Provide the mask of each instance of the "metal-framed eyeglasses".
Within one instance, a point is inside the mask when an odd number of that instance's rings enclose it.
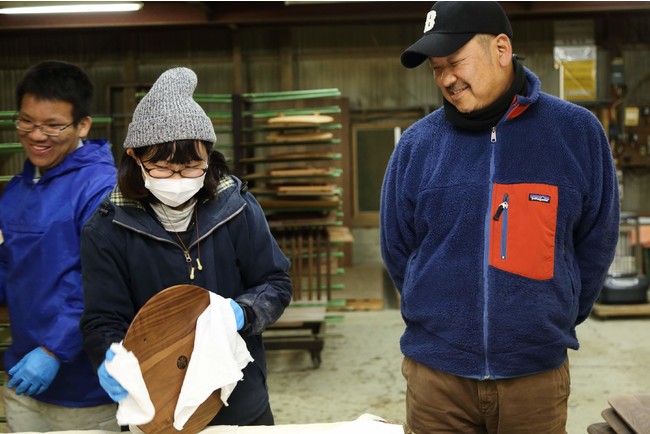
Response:
[[[65,125],[59,124],[40,124],[40,125],[21,119],[17,119],[15,122],[16,129],[22,132],[27,133],[32,133],[36,128],[40,130],[42,134],[51,137],[55,137],[60,136],[61,132],[74,124],[74,121],[71,122]]]
[[[202,167],[185,167],[179,170],[175,170],[168,168],[157,167],[149,168],[145,167],[141,162],[142,169],[151,177],[160,179],[169,178],[178,173],[181,177],[186,178],[197,178],[203,176],[208,170],[208,166]]]

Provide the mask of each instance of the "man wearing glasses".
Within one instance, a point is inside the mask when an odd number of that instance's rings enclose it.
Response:
[[[3,357],[8,379],[2,391],[9,432],[96,429],[119,431],[115,416],[115,406],[99,384],[96,374],[83,350],[79,322],[83,307],[80,253],[80,236],[82,226],[116,182],[116,170],[109,143],[104,140],[85,140],[92,125],[90,112],[94,89],[87,75],[75,65],[56,61],[47,61],[33,66],[22,79],[16,90],[17,114],[15,124],[18,136],[27,156],[23,170],[8,183],[0,200],[0,302],[7,304],[10,314],[12,343]]]

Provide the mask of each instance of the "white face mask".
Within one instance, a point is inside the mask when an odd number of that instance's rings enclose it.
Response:
[[[145,187],[157,198],[166,205],[173,208],[180,206],[189,200],[202,188],[206,174],[204,174],[200,177],[196,178],[167,178],[161,179],[148,176],[141,166],[145,183]]]

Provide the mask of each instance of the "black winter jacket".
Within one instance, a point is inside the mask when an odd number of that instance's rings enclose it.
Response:
[[[190,280],[190,274],[183,250],[176,239],[139,202],[125,199],[116,188],[84,226],[81,250],[85,308],[80,324],[84,337],[84,346],[96,370],[102,362],[111,343],[122,341],[130,324],[141,307],[153,296],[165,288],[179,284],[193,284],[237,301],[254,314],[252,324],[243,337],[254,360],[243,370],[244,376],[229,399],[229,406],[222,408],[211,425],[246,425],[260,416],[268,406],[268,390],[266,382],[266,365],[261,332],[280,317],[291,298],[292,289],[288,271],[290,265],[269,230],[263,211],[253,196],[242,188],[241,182],[233,176],[221,180],[217,200],[198,203],[198,234],[194,231],[187,245],[193,264],[199,253],[203,271],[195,271],[194,280]]]

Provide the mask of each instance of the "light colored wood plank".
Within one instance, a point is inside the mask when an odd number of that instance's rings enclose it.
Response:
[[[631,428],[632,432],[639,434],[643,434],[650,433],[650,395],[624,395],[613,397],[609,399],[609,403],[624,422]]]
[[[587,429],[587,433],[590,434],[617,434],[607,423],[603,422],[601,423],[597,423],[590,425]]]
[[[596,303],[593,308],[593,314],[600,317],[614,317],[637,316],[650,316],[650,303],[640,304],[612,305]]]
[[[601,415],[610,427],[618,434],[634,434],[630,428],[619,416],[613,408],[609,407],[602,411]]]
[[[349,228],[344,226],[338,226],[336,227],[328,227],[327,229],[328,235],[330,242],[337,242],[344,243],[353,242],[354,238]]]
[[[312,185],[293,185],[277,186],[277,196],[302,196],[325,195],[333,195],[339,193],[339,188],[333,184],[328,184],[316,185],[310,184]]]
[[[275,133],[271,133],[267,135],[266,139],[271,142],[284,143],[290,143],[313,142],[323,141],[330,140],[334,137],[332,132],[324,132],[314,131],[316,132],[293,133],[289,134]]]
[[[297,200],[287,199],[284,200],[280,199],[258,199],[260,206],[264,209],[289,209],[293,208],[298,209],[305,209],[309,208],[318,209],[330,209],[340,207],[340,201],[338,197],[334,196],[331,200],[327,198],[319,200],[307,200],[301,199]]]
[[[323,115],[316,113],[312,115],[285,115],[281,114],[280,116],[270,118],[266,121],[270,125],[282,126],[283,125],[292,126],[301,125],[310,126],[326,124],[334,121],[333,116]]]
[[[257,157],[243,158],[240,161],[245,163],[268,162],[280,161],[284,162],[289,161],[294,161],[323,160],[333,160],[340,159],[341,155],[340,153],[330,152],[295,152],[291,153],[280,153]]]
[[[314,306],[312,305],[303,307],[296,303],[287,308],[279,319],[275,324],[292,323],[317,322],[321,322],[325,320],[326,312],[326,306]]]
[[[285,176],[307,176],[324,175],[328,175],[333,173],[333,168],[322,168],[310,167],[308,168],[295,168],[277,169],[273,169],[269,171],[270,176],[276,176],[280,177]]]

